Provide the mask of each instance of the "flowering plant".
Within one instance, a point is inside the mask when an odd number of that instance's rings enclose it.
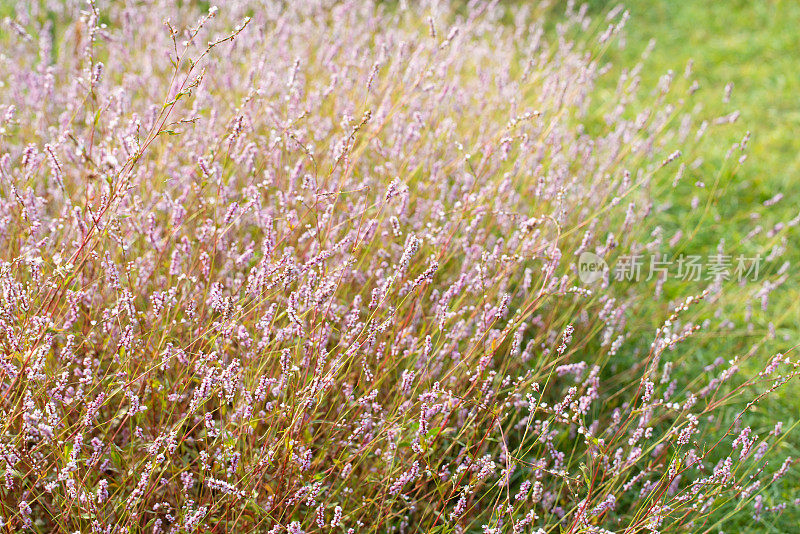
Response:
[[[783,436],[780,422],[762,436],[743,424],[749,409],[796,375],[797,363],[780,354],[759,374],[739,378],[743,357],[731,355],[709,364],[705,381],[680,373],[680,362],[722,290],[720,281],[664,303],[656,330],[637,318],[661,288],[643,284],[626,291],[607,276],[585,285],[574,264],[583,252],[605,256],[680,246],[647,229],[659,194],[687,170],[685,162],[709,125],[697,122],[687,103],[696,88],[668,73],[642,109],[636,69],[620,76],[615,91],[598,89],[611,68],[602,59],[628,20],[620,8],[597,20],[570,8],[555,29],[543,24],[539,8],[508,9],[494,3],[412,6],[315,1],[291,3],[229,2],[220,10],[167,2],[20,7],[5,23],[0,60],[0,259],[1,513],[5,529],[47,532],[405,532],[650,532],[709,529],[746,504],[765,514],[761,489],[784,475],[792,459],[773,460],[773,447]],[[734,165],[746,148],[746,139],[731,152]]]

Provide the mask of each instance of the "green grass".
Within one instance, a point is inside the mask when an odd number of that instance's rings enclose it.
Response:
[[[723,169],[721,183],[728,184],[713,196],[709,216],[700,221],[698,212],[688,209],[687,198],[673,200],[674,205],[659,215],[658,223],[664,225],[668,237],[673,229],[701,226],[690,247],[711,254],[722,236],[728,247],[736,249],[742,238],[758,223],[767,231],[777,223],[792,220],[800,211],[800,110],[800,33],[796,30],[800,15],[800,2],[785,0],[738,0],[718,2],[707,0],[626,0],[631,17],[625,32],[627,43],[624,48],[613,46],[606,57],[616,65],[633,66],[652,38],[657,42],[641,73],[643,87],[654,87],[661,75],[671,69],[680,78],[690,57],[694,62],[694,77],[700,84],[697,102],[703,103],[702,116],[713,117],[740,110],[739,122],[716,129],[700,148],[706,160],[692,175],[688,174],[676,196],[699,194],[703,207],[716,173],[723,167],[725,154],[731,145],[740,141],[745,131],[751,131],[747,162],[733,174]],[[730,357],[756,345],[765,360],[773,351],[786,350],[798,343],[800,319],[796,266],[800,261],[800,230],[796,227],[780,232],[773,242],[786,238],[786,252],[777,264],[790,260],[789,279],[771,295],[768,308],[753,332],[706,338],[702,349],[688,359],[687,374],[702,374],[702,367],[717,356]],[[767,431],[766,419],[783,420],[787,427],[797,422],[800,400],[791,387],[762,406],[748,422],[759,434]],[[791,506],[782,516],[769,517],[760,525],[749,520],[749,513],[741,513],[735,522],[721,527],[728,532],[792,532],[800,520],[800,512]],[[766,494],[775,502],[795,499],[800,480],[795,474]],[[797,431],[783,442],[782,454],[799,455]],[[593,1],[590,8],[597,14],[613,6],[616,2]],[[785,198],[775,206],[764,207],[762,202],[781,192]],[[735,85],[729,104],[723,102],[724,88],[729,81]],[[777,339],[765,335],[769,320],[775,325]],[[701,192],[692,184],[696,180],[706,181],[707,189]],[[732,317],[742,317],[742,310],[729,310]],[[729,299],[736,308],[737,296]],[[759,221],[750,217],[758,213]]]
[[[797,22],[800,18],[800,2],[775,0],[714,2],[701,0],[628,0],[632,20],[627,29],[628,48],[618,53],[628,63],[651,38],[656,39],[656,47],[642,75],[651,83],[659,73],[671,68],[680,74],[687,60],[693,58],[695,75],[702,87],[717,91],[720,99],[705,99],[706,109],[723,114],[728,108],[721,99],[726,83],[733,82],[735,86],[730,105],[741,111],[741,126],[752,131],[751,160],[743,171],[738,189],[752,205],[771,197],[778,189],[788,196],[800,192],[800,138],[794,134],[800,127],[800,107],[798,103],[800,57],[798,50],[800,35],[797,31]],[[731,133],[728,145],[739,140],[740,132]]]

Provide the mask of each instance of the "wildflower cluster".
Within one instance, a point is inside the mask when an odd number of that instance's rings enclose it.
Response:
[[[785,434],[742,428],[749,409],[795,376],[798,364],[787,354],[774,358],[760,374],[739,379],[740,358],[729,354],[709,366],[704,384],[675,370],[682,349],[705,323],[694,318],[721,288],[664,305],[666,319],[655,333],[630,318],[652,294],[616,294],[614,286],[581,284],[573,264],[583,251],[638,253],[641,247],[666,246],[658,232],[644,233],[653,215],[653,184],[672,181],[689,138],[706,130],[690,111],[691,92],[675,93],[667,76],[644,111],[632,106],[640,91],[635,71],[621,77],[617,91],[597,97],[595,84],[608,70],[600,54],[624,28],[628,13],[617,9],[596,21],[571,8],[554,32],[544,28],[538,8],[513,10],[494,4],[393,6],[370,2],[230,2],[202,13],[197,6],[153,2],[19,7],[0,33],[0,423],[0,514],[5,529],[47,532],[367,532],[650,532],[694,528],[731,503],[768,514],[760,492],[791,469],[792,460],[770,454]],[[633,355],[633,365],[615,365],[622,354]]]

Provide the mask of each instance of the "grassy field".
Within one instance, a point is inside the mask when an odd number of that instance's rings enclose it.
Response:
[[[624,63],[630,63],[652,38],[656,40],[656,46],[642,74],[645,80],[669,69],[680,73],[689,59],[693,59],[695,76],[704,88],[718,93],[719,99],[704,99],[703,105],[712,113],[723,114],[732,106],[741,112],[740,124],[730,131],[729,144],[738,142],[744,129],[752,131],[751,160],[742,170],[732,195],[722,207],[724,213],[743,207],[759,211],[769,221],[793,217],[798,213],[790,198],[800,189],[797,177],[800,172],[800,139],[794,134],[800,126],[800,110],[797,103],[800,78],[796,75],[800,62],[797,51],[800,40],[795,26],[800,16],[800,3],[780,0],[713,2],[698,0],[671,2],[667,0],[634,0],[626,3],[632,19],[627,29],[628,47],[617,53]],[[774,195],[778,189],[789,201],[774,209],[760,211],[759,204]],[[729,82],[734,84],[730,106],[722,103],[724,87]]]
[[[652,38],[656,44],[641,71],[644,87],[654,87],[661,75],[670,70],[681,76],[689,59],[694,62],[694,77],[700,83],[699,100],[707,117],[721,116],[737,109],[741,115],[736,123],[717,130],[701,149],[706,159],[678,195],[691,195],[695,179],[709,183],[724,165],[726,148],[739,141],[747,130],[751,132],[749,159],[734,173],[723,173],[724,188],[712,199],[711,216],[700,222],[698,212],[686,212],[686,202],[661,214],[665,228],[701,227],[691,245],[696,250],[712,250],[724,235],[729,246],[739,242],[759,224],[767,231],[798,216],[800,186],[800,107],[797,100],[800,93],[800,34],[796,31],[800,14],[800,2],[776,0],[736,0],[721,2],[702,0],[630,0],[624,3],[632,15],[626,31],[627,43],[624,48],[611,47],[608,58],[615,64],[629,66],[635,63]],[[782,260],[790,261],[786,283],[772,293],[762,323],[747,333],[736,327],[729,336],[710,337],[687,372],[702,374],[702,366],[719,354],[729,354],[758,345],[762,354],[791,348],[797,343],[800,312],[797,296],[798,278],[796,270],[800,255],[798,228],[778,230],[773,241],[787,247]],[[756,526],[745,514],[733,532],[794,532],[800,513],[791,509]],[[792,389],[760,408],[790,425],[797,422],[800,402]],[[800,482],[796,476],[784,485],[783,495],[774,494],[775,499],[791,499]],[[796,431],[783,444],[788,454],[798,457],[798,435]],[[591,8],[599,13],[616,3],[593,2]],[[784,199],[767,207],[762,203],[780,193]],[[734,84],[729,103],[724,102],[725,85]],[[774,335],[769,332],[769,322],[774,323]]]

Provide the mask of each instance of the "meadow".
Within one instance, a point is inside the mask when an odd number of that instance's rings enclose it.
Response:
[[[800,310],[796,296],[796,288],[800,282],[793,266],[799,261],[797,228],[782,232],[781,226],[798,215],[800,208],[795,200],[800,192],[800,139],[794,134],[800,127],[800,117],[796,96],[800,90],[800,78],[792,74],[800,68],[800,56],[794,52],[800,43],[793,23],[800,18],[800,4],[788,1],[734,1],[720,3],[690,0],[680,2],[635,0],[624,3],[635,23],[628,26],[626,46],[610,50],[610,60],[620,65],[631,64],[654,42],[641,76],[652,85],[660,74],[669,70],[680,71],[690,59],[694,62],[695,77],[708,93],[700,105],[714,115],[722,115],[734,109],[742,113],[739,121],[704,148],[704,172],[707,176],[720,167],[728,147],[749,130],[752,134],[749,160],[737,172],[726,191],[713,205],[714,218],[705,222],[708,231],[699,230],[699,249],[710,250],[721,236],[731,242],[740,241],[757,228],[775,233],[763,251],[780,241],[786,246],[786,260],[791,262],[785,286],[770,297],[768,318],[757,328],[749,330],[738,328],[724,337],[715,335],[688,371],[700,374],[702,359],[716,353],[728,353],[758,344],[772,350],[785,350],[796,345],[799,338]],[[800,521],[796,511],[791,510],[754,526],[746,515],[731,524],[725,531],[760,532],[792,532]],[[795,393],[788,392],[772,399],[760,414],[766,420],[775,417],[796,423],[800,401]],[[664,216],[663,224],[678,229],[687,220],[695,221],[693,211],[677,208]],[[783,491],[772,493],[775,500],[791,498],[800,484],[800,478],[793,478]],[[798,458],[800,451],[797,437],[782,444],[786,453]],[[597,14],[614,6],[614,2],[589,2],[590,9]],[[729,102],[724,102],[725,86],[732,85]],[[777,195],[783,196],[778,203],[769,202]]]
[[[6,532],[533,533],[792,532],[800,519],[797,380],[798,298],[798,149],[796,2],[630,0],[626,3],[472,2],[178,2],[0,2],[0,527]]]

